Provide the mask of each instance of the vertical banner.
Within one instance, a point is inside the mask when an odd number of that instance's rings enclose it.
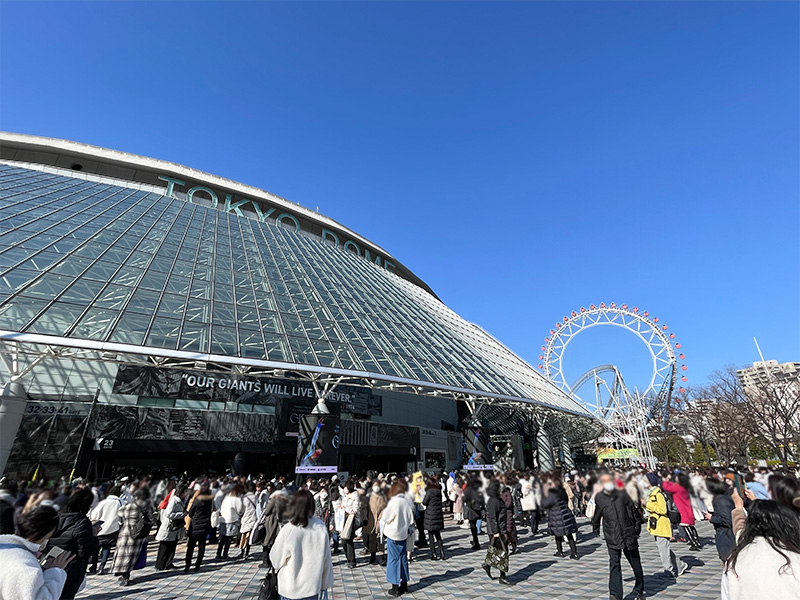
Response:
[[[481,471],[486,470],[490,471],[494,468],[491,450],[490,449],[490,439],[488,431],[484,428],[480,427],[467,428],[465,432],[465,456],[466,460],[463,469],[469,471]]]
[[[338,472],[338,463],[341,425],[339,416],[329,415],[312,415],[303,415],[300,419],[297,452],[297,465],[295,469],[295,473],[329,473],[334,474]]]

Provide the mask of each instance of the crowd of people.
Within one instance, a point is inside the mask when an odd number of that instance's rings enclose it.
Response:
[[[216,547],[215,561],[260,559],[265,575],[261,595],[296,600],[314,599],[333,586],[332,554],[343,553],[346,567],[354,569],[364,562],[384,566],[389,598],[407,593],[414,560],[446,561],[451,559],[444,524],[469,530],[472,551],[485,551],[482,567],[491,580],[496,569],[500,585],[514,585],[507,575],[520,550],[520,535],[553,537],[554,557],[580,561],[581,553],[577,535],[579,519],[588,518],[594,533],[604,536],[609,558],[609,598],[623,599],[622,556],[633,570],[635,598],[645,598],[641,543],[654,543],[660,558],[660,577],[677,580],[691,567],[675,551],[682,544],[688,552],[699,551],[703,544],[695,523],[706,519],[714,526],[723,600],[800,599],[800,473],[726,469],[658,470],[609,468],[583,472],[573,471],[487,473],[393,474],[368,473],[342,481],[337,477],[208,477],[160,479],[124,477],[99,484],[79,480],[58,486],[0,480],[0,600],[72,599],[84,588],[87,576],[114,575],[122,587],[136,583],[131,573],[147,565],[148,549],[157,544],[155,570],[201,571],[209,544]],[[186,541],[184,554],[176,557],[179,542]],[[653,542],[641,539],[646,530]]]

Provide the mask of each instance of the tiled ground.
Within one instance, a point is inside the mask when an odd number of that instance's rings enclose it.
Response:
[[[498,598],[601,600],[607,598],[607,554],[604,541],[592,535],[588,521],[581,518],[578,549],[582,559],[577,561],[553,557],[554,548],[552,539],[541,534],[532,538],[526,530],[521,530],[521,553],[512,557],[509,577],[516,586],[507,588],[489,580],[480,567],[485,552],[469,551],[468,532],[457,528],[448,521],[444,536],[448,558],[447,562],[434,562],[425,558],[427,554],[418,550],[411,566],[411,581],[407,598],[417,600],[478,600]],[[140,599],[155,600],[248,600],[254,598],[264,571],[259,569],[260,552],[248,561],[207,562],[198,573],[185,574],[181,571],[154,572],[155,547],[151,547],[147,568],[133,573],[131,586],[122,589],[111,575],[89,577],[87,587],[77,598],[84,600]],[[678,553],[692,568],[677,581],[665,580],[655,576],[661,569],[654,540],[644,531],[640,544],[647,596],[663,600],[717,600],[719,596],[720,565],[713,543],[713,528],[704,521],[697,527],[705,547],[699,553],[690,553],[685,544],[675,544]],[[386,597],[385,571],[379,566],[370,566],[359,556],[359,568],[351,571],[345,567],[343,555],[334,555],[335,586],[330,600],[361,600]],[[632,573],[623,558],[623,576],[628,598],[632,598]],[[180,544],[176,557],[183,557],[185,545]],[[215,548],[209,547],[209,554],[213,559]]]

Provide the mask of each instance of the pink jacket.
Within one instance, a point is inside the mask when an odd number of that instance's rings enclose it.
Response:
[[[681,517],[681,524],[695,526],[695,519],[690,497],[688,491],[679,484],[663,480],[662,489],[668,492],[672,495],[674,502],[680,513]]]

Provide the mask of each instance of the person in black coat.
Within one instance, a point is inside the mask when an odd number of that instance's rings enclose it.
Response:
[[[194,548],[198,547],[198,555],[194,570],[199,571],[203,560],[207,539],[214,529],[211,525],[211,515],[213,511],[213,503],[214,497],[210,492],[210,486],[205,480],[189,502],[188,515],[190,522],[187,532],[187,548],[185,558],[185,573],[190,570],[193,558]]]
[[[475,477],[468,483],[464,490],[463,499],[463,511],[464,517],[469,523],[472,536],[472,550],[480,550],[480,544],[478,538],[477,522],[481,519],[485,508],[485,504],[483,496],[480,489],[482,485],[480,478]]]
[[[735,546],[736,542],[732,527],[732,511],[735,507],[731,495],[732,489],[715,478],[707,478],[706,483],[706,488],[712,495],[713,514],[706,514],[706,518],[711,522],[715,529],[715,543],[720,559],[725,562]]]
[[[501,486],[498,480],[494,479],[489,482],[487,489],[488,500],[486,504],[486,523],[487,529],[490,539],[490,548],[496,544],[501,545],[505,548],[505,542],[508,532],[508,510],[505,503],[501,497]],[[500,570],[500,583],[510,585],[509,581],[506,577],[506,572]],[[490,564],[483,563],[483,568],[492,580]]]
[[[441,532],[444,528],[444,522],[442,496],[442,491],[441,487],[436,479],[432,477],[427,481],[425,494],[421,502],[426,508],[424,516],[424,524],[425,528],[428,533],[428,538],[431,555],[431,560],[445,560],[442,537]],[[439,554],[435,553],[438,545]]]
[[[548,527],[550,534],[554,537],[557,550],[554,556],[560,557],[566,556],[563,550],[563,539],[566,538],[570,548],[569,558],[578,560],[576,541],[577,525],[574,513],[569,509],[568,498],[562,479],[557,473],[545,478],[542,506],[548,510]]]
[[[66,570],[67,576],[60,598],[64,600],[70,600],[74,598],[84,580],[88,566],[89,561],[97,551],[99,545],[94,528],[87,514],[91,507],[94,497],[90,489],[80,488],[71,494],[60,511],[58,517],[58,525],[54,534],[47,543],[42,552],[44,556],[52,548],[57,547],[72,553],[75,558]]]
[[[611,475],[606,473],[599,478],[603,490],[595,496],[595,511],[592,521],[594,534],[599,534],[601,521],[609,555],[609,592],[612,600],[621,600],[623,596],[621,565],[621,557],[623,553],[634,571],[635,579],[634,591],[638,600],[644,600],[644,578],[638,546],[638,538],[641,531],[642,522],[637,508],[625,490],[617,487]]]

